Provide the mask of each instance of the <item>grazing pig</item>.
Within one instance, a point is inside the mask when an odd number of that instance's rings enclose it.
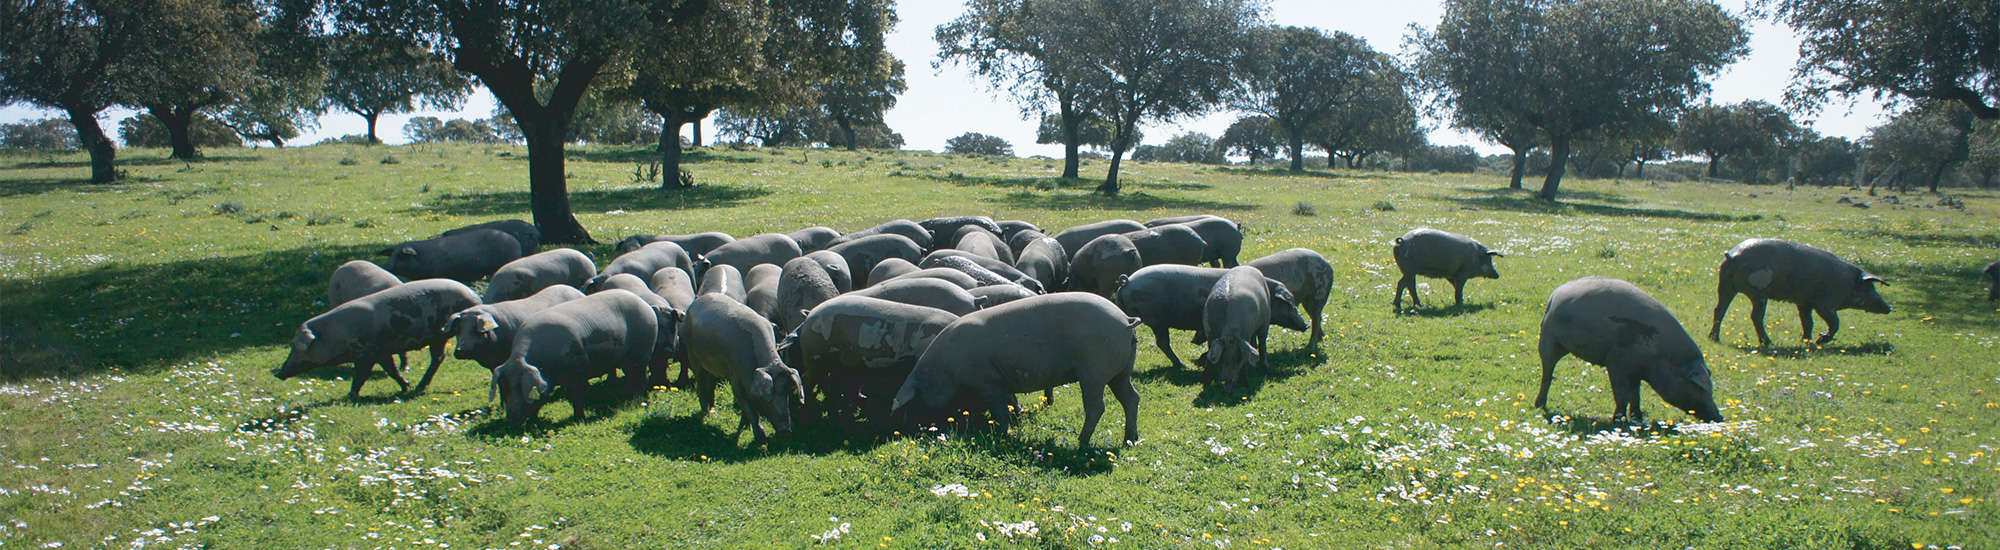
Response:
[[[516,333],[509,358],[493,371],[492,387],[503,403],[508,424],[518,426],[539,413],[541,399],[555,386],[565,387],[573,410],[572,419],[583,419],[588,379],[622,373],[620,378],[628,395],[644,393],[649,372],[659,366],[658,359],[672,350],[672,342],[662,341],[676,334],[680,315],[672,310],[656,310],[639,297],[621,289],[612,289],[551,307],[529,317]]]
[[[669,267],[656,271],[649,280],[652,291],[665,299],[677,310],[684,311],[692,302],[695,297],[694,285],[691,277],[686,271],[676,268]]]
[[[1625,281],[1604,277],[1586,277],[1565,283],[1552,292],[1541,326],[1539,351],[1542,367],[1541,385],[1534,406],[1544,409],[1557,362],[1567,354],[1606,368],[1614,396],[1614,420],[1644,421],[1640,408],[1639,381],[1645,381],[1668,403],[1705,421],[1723,421],[1714,401],[1712,381],[1701,350],[1668,309],[1652,296]]]
[[[1446,278],[1454,287],[1455,304],[1463,305],[1463,286],[1467,280],[1478,277],[1498,280],[1499,276],[1493,265],[1492,258],[1504,256],[1465,236],[1427,228],[1418,228],[1394,240],[1393,257],[1402,275],[1397,284],[1396,295],[1392,301],[1394,308],[1399,312],[1402,294],[1407,289],[1414,307],[1422,307],[1417,293],[1416,276]]]
[[[1037,282],[1045,289],[1059,289],[1064,287],[1069,277],[1069,266],[1068,254],[1064,251],[1059,242],[1051,238],[1041,237],[1027,244],[1018,255],[1014,267],[1026,277]]]
[[[1196,265],[1200,264],[1207,248],[1206,242],[1192,229],[1182,225],[1167,225],[1123,234],[1137,247],[1144,262],[1147,266],[1167,264]]]
[[[862,239],[880,235],[900,235],[916,243],[919,247],[919,255],[925,250],[929,250],[935,241],[930,232],[916,222],[904,219],[898,219],[867,229],[844,235],[829,243],[829,248]]]
[[[1028,245],[1034,241],[1044,238],[1049,238],[1044,234],[1037,230],[1023,230],[1010,235],[1005,239],[1011,252],[1016,255],[1017,263],[1020,256]]]
[[[510,219],[482,223],[461,227],[440,233],[440,237],[487,229],[500,231],[513,237],[518,243],[523,254],[529,254],[539,249],[540,241],[540,234],[538,228],[527,221],[516,219]]]
[[[848,295],[870,297],[896,302],[939,309],[957,315],[963,315],[979,309],[984,305],[983,300],[974,296],[966,289],[954,283],[939,279],[928,278],[893,279],[848,294]]]
[[[1145,226],[1136,221],[1124,219],[1114,219],[1067,228],[1054,236],[1066,251],[1072,254],[1071,262],[1076,262],[1074,255],[1082,254],[1082,247],[1099,236],[1122,234],[1146,229]]]
[[[2000,261],[1995,261],[1984,268],[1983,273],[1984,278],[1988,281],[1989,289],[1989,301],[2000,300]]]
[[[490,302],[472,307],[452,315],[447,322],[446,331],[457,336],[451,353],[458,359],[471,360],[490,370],[504,363],[511,355],[511,349],[517,329],[533,314],[559,304],[583,298],[584,294],[576,288],[564,285],[551,285],[528,297],[498,302]]]
[[[636,250],[621,255],[614,259],[586,284],[585,291],[594,290],[605,279],[617,274],[629,274],[648,279],[660,269],[669,267],[683,269],[694,275],[694,264],[689,255],[676,244],[664,241],[647,244]]]
[[[1018,283],[980,265],[971,259],[963,256],[931,256],[918,265],[927,269],[934,269],[938,268],[955,270],[968,276],[975,282],[975,286],[1006,285],[1013,285]]]
[[[1038,280],[1020,271],[1010,264],[1001,262],[988,257],[954,249],[946,249],[933,252],[917,264],[919,268],[938,267],[945,267],[943,258],[950,257],[962,258],[999,276],[1003,279],[1025,287],[1038,294],[1046,292],[1047,288]],[[968,273],[977,277],[977,274]]]
[[[741,272],[745,272],[759,264],[781,265],[788,260],[802,256],[803,251],[791,237],[783,234],[770,233],[744,238],[717,248],[697,258],[695,274],[700,277],[705,269],[717,265],[731,265]]]
[[[491,278],[484,299],[488,303],[492,303],[522,298],[532,295],[549,286],[560,285],[583,288],[597,275],[596,266],[590,258],[577,250],[566,248],[560,248],[517,259],[502,266]]]
[[[1856,309],[1885,315],[1893,310],[1876,290],[1876,284],[1887,285],[1882,279],[1822,249],[1776,239],[1747,239],[1729,251],[1719,269],[1718,297],[1709,338],[1718,342],[1720,325],[1733,298],[1740,293],[1748,296],[1752,304],[1750,316],[1761,346],[1769,347],[1771,343],[1765,329],[1764,317],[1767,301],[1772,299],[1796,304],[1803,328],[1802,339],[1812,339],[1814,312],[1827,323],[1827,332],[1817,340],[1818,345],[1831,342],[1840,328],[1838,309]]]
[[[1186,367],[1173,350],[1169,338],[1169,329],[1198,330],[1194,343],[1205,342],[1203,309],[1212,290],[1229,270],[1225,269],[1170,264],[1143,268],[1126,277],[1117,288],[1115,302],[1127,313],[1141,319],[1154,333],[1156,345],[1177,369]],[[1269,323],[1293,330],[1306,330],[1310,326],[1299,314],[1294,296],[1282,282],[1265,277],[1270,304]]]
[[[679,246],[691,257],[708,253],[716,248],[734,241],[734,237],[725,233],[717,232],[706,232],[684,235],[635,235],[618,242],[617,250],[621,254],[628,253],[652,242],[671,242]]]
[[[821,250],[827,247],[833,240],[842,236],[841,232],[832,228],[823,226],[811,226],[788,234],[799,246],[802,251],[809,252]]]
[[[930,233],[935,248],[946,248],[955,242],[955,237],[964,227],[973,227],[997,235],[1001,231],[997,224],[992,218],[984,216],[956,216],[931,218],[918,222],[918,225]]]
[[[758,417],[769,420],[778,437],[786,437],[792,430],[791,408],[794,403],[804,404],[804,396],[798,373],[779,360],[771,324],[741,304],[718,296],[705,295],[697,298],[687,313],[687,357],[695,369],[700,407],[696,416],[704,416],[714,408],[714,390],[719,381],[728,381],[741,415],[737,435],[746,427],[752,428],[756,442],[761,443],[767,439]]]
[[[1079,382],[1085,416],[1078,447],[1087,447],[1103,411],[1103,393],[1107,384],[1123,406],[1125,418],[1124,441],[1137,442],[1139,396],[1130,382],[1136,350],[1131,328],[1138,323],[1102,297],[1081,293],[1060,293],[1038,296],[974,312],[949,325],[933,339],[898,392],[892,410],[910,409],[911,419],[931,422],[962,411],[986,411],[1003,434],[1007,431],[1019,406],[1014,394],[1047,390],[1072,382]]]
[[[607,278],[594,289],[592,294],[610,290],[624,290],[638,296],[647,303],[649,307],[671,307],[671,303],[651,289],[645,280],[628,273],[620,273]]]
[[[1014,261],[1013,253],[1006,243],[995,234],[973,226],[966,226],[960,230],[954,241],[953,249],[979,256],[1010,264]]]
[[[775,319],[770,319],[777,324],[777,333],[782,334],[788,333],[804,321],[806,311],[842,293],[832,277],[821,264],[810,258],[801,257],[787,262],[783,267],[776,286]]]
[[[967,291],[980,303],[981,307],[989,307],[1038,295],[1039,294],[1019,285],[991,285],[978,287]]]
[[[328,294],[328,308],[334,307],[363,296],[400,285],[402,281],[393,274],[371,262],[359,260],[354,260],[342,264],[335,269],[329,279]]]
[[[720,294],[741,303],[747,301],[747,288],[740,271],[731,265],[721,264],[707,269],[704,273],[697,291],[697,300],[700,295],[715,294]]]
[[[490,229],[478,229],[425,240],[404,242],[382,250],[379,254],[391,256],[386,269],[405,280],[444,278],[465,282],[485,278],[503,265],[521,257],[523,253],[520,243],[515,237],[501,231]]]
[[[1329,299],[1333,277],[1333,268],[1325,258],[1313,250],[1302,248],[1292,248],[1250,261],[1246,264],[1258,268],[1265,276],[1283,283],[1293,294],[1309,315],[1311,330],[1308,346],[1319,343],[1323,336],[1321,325],[1324,307]]]
[[[317,368],[351,362],[356,369],[348,397],[356,397],[376,365],[380,364],[405,392],[412,389],[390,362],[390,355],[430,347],[431,363],[415,390],[421,391],[427,386],[444,356],[444,346],[452,334],[443,330],[450,315],[480,304],[478,296],[463,284],[447,279],[426,279],[403,284],[346,302],[302,323],[292,339],[290,353],[282,365],[271,372],[281,381]]]
[[[917,266],[900,258],[888,258],[877,264],[867,275],[865,280],[873,282],[886,281],[901,275],[919,270]]]
[[[837,253],[826,250],[818,250],[802,256],[811,259],[820,264],[827,272],[841,292],[847,292],[855,289],[854,282],[854,273],[845,258]]]
[[[1167,225],[1181,225],[1191,228],[1204,242],[1205,246],[1202,260],[1198,263],[1206,263],[1213,267],[1233,267],[1237,265],[1243,237],[1241,226],[1235,222],[1218,216],[1207,215],[1156,219],[1145,223],[1148,228],[1155,228]]]
[[[871,274],[876,266],[886,260],[893,258],[900,259],[913,265],[923,257],[925,247],[920,243],[900,235],[887,234],[864,237],[860,239],[834,245],[829,250],[845,258],[852,274],[859,276],[863,274]],[[881,279],[870,277],[854,280],[856,287],[865,287]]]
[[[1043,233],[1042,228],[1037,225],[1030,222],[1019,220],[1001,220],[996,222],[996,225],[999,229],[999,234],[1003,241],[1012,243],[1014,236],[1024,231],[1031,231],[1037,233]]]
[[[1253,366],[1262,368],[1268,366],[1266,345],[1273,307],[1270,286],[1262,273],[1256,267],[1241,266],[1229,269],[1213,286],[1205,299],[1202,312],[1202,328],[1208,339],[1204,357],[1211,381],[1220,383],[1225,392],[1234,392],[1236,385],[1247,377],[1247,370]]]
[[[888,279],[891,281],[928,278],[944,280],[967,290],[980,286],[980,282],[976,279],[962,271],[946,267],[937,267],[933,268],[925,268]]]
[[[1137,247],[1123,235],[1113,234],[1098,237],[1083,245],[1083,249],[1075,251],[1071,257],[1069,286],[1071,290],[1090,292],[1108,298],[1115,295],[1121,278],[1137,271],[1145,266]]]
[[[812,309],[795,330],[789,332],[777,346],[782,358],[799,371],[808,411],[828,409],[859,412],[860,417],[884,420],[891,397],[904,381],[931,340],[959,316],[941,310],[863,296],[846,295],[829,300]],[[827,399],[817,399],[821,389]]]
[[[759,315],[775,322],[777,313],[778,288],[782,267],[770,264],[760,264],[744,275],[746,296],[743,302]]]

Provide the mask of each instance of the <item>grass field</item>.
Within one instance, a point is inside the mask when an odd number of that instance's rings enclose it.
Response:
[[[848,547],[1427,547],[1432,546],[1985,548],[2000,544],[2000,311],[1979,286],[1977,270],[2000,255],[2000,193],[1960,192],[1967,209],[1927,208],[1935,196],[1903,196],[1901,206],[1845,189],[1571,180],[1559,207],[1505,189],[1500,177],[1335,171],[1295,175],[1222,167],[1128,163],[1127,193],[1116,200],[1088,194],[1092,183],[1055,180],[1060,161],[979,159],[915,153],[703,149],[689,165],[703,185],[665,193],[631,180],[639,149],[574,150],[568,169],[578,219],[607,244],[627,234],[716,230],[742,235],[822,224],[853,231],[890,219],[975,213],[1060,227],[1097,220],[1215,212],[1247,223],[1245,260],[1294,246],[1320,250],[1338,270],[1325,344],[1310,350],[1302,332],[1273,331],[1273,373],[1236,398],[1203,393],[1196,373],[1173,370],[1143,336],[1137,369],[1143,442],[1117,447],[1118,407],[1110,407],[1091,450],[1074,446],[1082,414],[1074,387],[1061,388],[1052,406],[1032,409],[1012,436],[958,432],[873,440],[808,429],[778,448],[753,447],[728,413],[697,421],[690,391],[655,391],[642,400],[605,402],[580,423],[557,401],[524,431],[504,429],[486,398],[486,370],[450,359],[427,394],[399,396],[381,379],[348,401],[345,367],[282,382],[270,377],[296,324],[324,308],[324,278],[336,264],[461,224],[527,214],[524,151],[508,146],[319,147],[279,150],[212,150],[202,163],[166,162],[160,150],[123,150],[124,184],[83,185],[84,157],[0,156],[0,546],[13,547],[790,547],[823,544]],[[1742,299],[1726,321],[1722,344],[1702,341],[1727,423],[1696,424],[1642,389],[1655,424],[1629,428],[1608,422],[1612,401],[1603,369],[1565,359],[1545,413],[1535,409],[1537,328],[1546,295],[1561,282],[1591,274],[1625,278],[1661,298],[1694,334],[1706,334],[1720,254],[1745,237],[1782,237],[1822,246],[1887,278],[1892,315],[1845,312],[1840,339],[1828,347],[1800,346],[1792,307],[1772,306],[1773,350],[1756,350]],[[1429,308],[1399,317],[1388,304],[1396,276],[1388,241],[1417,225],[1466,233],[1503,252],[1500,280],[1471,282],[1465,307],[1450,307],[1450,285],[1426,279]],[[1836,203],[1844,195],[1873,203],[1867,210]],[[1184,358],[1198,351],[1176,334]],[[606,245],[584,249],[603,263]]]

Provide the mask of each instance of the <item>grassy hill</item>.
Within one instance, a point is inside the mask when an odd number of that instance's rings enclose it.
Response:
[[[717,230],[743,235],[823,224],[851,232],[889,219],[971,214],[1033,221],[1052,230],[1096,220],[1214,212],[1246,223],[1245,259],[1299,246],[1324,253],[1338,270],[1325,344],[1306,349],[1304,333],[1273,331],[1273,374],[1236,398],[1203,392],[1196,372],[1174,370],[1143,336],[1138,363],[1142,444],[1110,447],[1123,417],[1111,406],[1092,450],[1074,447],[1082,412],[1073,386],[1030,412],[1012,436],[952,432],[875,440],[811,428],[779,448],[752,447],[727,413],[694,420],[695,397],[682,389],[602,404],[580,423],[557,401],[523,432],[503,428],[486,397],[486,370],[448,359],[429,393],[400,397],[381,379],[348,401],[345,367],[282,382],[270,377],[296,324],[324,308],[325,276],[339,263],[461,224],[528,215],[524,151],[508,146],[323,147],[216,151],[197,164],[164,161],[161,150],[123,151],[124,183],[88,186],[84,157],[0,156],[0,545],[475,548],[848,546],[1407,547],[1411,546],[1986,547],[2000,542],[2000,308],[1985,300],[1976,272],[2000,255],[2000,193],[1963,192],[1966,209],[1934,208],[1935,196],[1871,197],[1844,189],[1577,180],[1555,206],[1490,176],[1321,171],[1300,175],[1211,166],[1130,163],[1124,197],[1090,195],[1091,182],[1058,181],[1059,160],[966,158],[920,153],[704,149],[690,159],[700,187],[664,192],[632,178],[645,150],[592,148],[572,152],[568,170],[578,219],[606,244],[629,234]],[[1539,370],[1534,348],[1544,299],[1557,284],[1590,274],[1624,278],[1655,294],[1696,334],[1705,334],[1720,255],[1746,237],[1779,237],[1820,245],[1885,277],[1892,315],[1845,312],[1840,340],[1827,347],[1800,346],[1793,308],[1774,305],[1769,321],[1777,348],[1756,350],[1743,299],[1725,322],[1724,343],[1703,342],[1727,424],[1695,424],[1642,389],[1655,424],[1632,429],[1607,422],[1612,401],[1603,369],[1567,358],[1551,391],[1549,415],[1531,407]],[[1469,283],[1466,304],[1395,315],[1389,240],[1418,225],[1465,233],[1503,252],[1500,280]],[[1430,303],[1450,305],[1449,284],[1425,279]],[[602,264],[612,252],[604,245],[583,248]],[[1198,352],[1176,334],[1184,358]]]

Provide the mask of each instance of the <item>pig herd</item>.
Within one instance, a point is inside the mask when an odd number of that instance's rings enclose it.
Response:
[[[738,238],[720,232],[632,236],[617,243],[618,255],[602,268],[580,250],[541,250],[536,228],[518,219],[484,223],[385,248],[387,269],[361,260],[340,265],[329,278],[328,310],[301,323],[284,363],[272,373],[282,380],[324,366],[353,364],[352,397],[379,367],[406,392],[425,389],[447,352],[490,370],[490,390],[514,425],[536,416],[544,399],[560,387],[580,418],[592,379],[606,378],[601,388],[635,397],[654,387],[692,382],[704,415],[712,412],[716,387],[726,383],[741,415],[738,428],[765,442],[765,423],[782,438],[799,422],[865,423],[878,429],[952,424],[1008,426],[1022,409],[1015,396],[1077,382],[1086,414],[1078,444],[1087,446],[1103,411],[1106,388],[1124,409],[1124,440],[1138,440],[1138,395],[1132,384],[1137,326],[1144,324],[1174,368],[1186,368],[1170,343],[1169,329],[1191,330],[1205,350],[1194,359],[1209,383],[1227,392],[1267,365],[1270,326],[1310,332],[1309,345],[1317,345],[1333,279],[1332,264],[1316,251],[1296,248],[1239,263],[1244,228],[1222,216],[1196,215],[1146,221],[1111,220],[1068,228],[1050,235],[1032,223],[975,216],[897,220],[847,234],[824,226]],[[1619,418],[1640,419],[1638,382],[1645,381],[1670,404],[1705,420],[1720,420],[1701,350],[1660,302],[1625,281],[1593,277],[1565,283],[1551,294],[1541,331],[1543,375],[1536,405],[1544,408],[1555,363],[1568,354],[1607,368]],[[1840,309],[1890,310],[1874,287],[1883,280],[1816,247],[1752,238],[1724,255],[1711,340],[1735,294],[1749,297],[1757,335],[1768,346],[1762,315],[1769,299],[1797,304],[1809,338],[1815,313],[1829,324],[1821,343],[1833,339]],[[1420,307],[1416,276],[1447,279],[1461,305],[1467,280],[1500,277],[1492,262],[1503,255],[1461,235],[1421,227],[1394,240],[1392,254],[1401,273],[1393,303],[1400,312],[1404,292]],[[414,388],[404,378],[407,352],[428,348],[431,362]],[[2000,294],[2000,261],[1985,271]],[[466,285],[484,279],[483,297]]]

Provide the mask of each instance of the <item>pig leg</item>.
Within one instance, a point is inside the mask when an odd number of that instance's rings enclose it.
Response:
[[[1465,279],[1453,279],[1449,282],[1453,283],[1454,289],[1455,305],[1459,306],[1463,306],[1463,286],[1465,283]]]
[[[1396,288],[1396,293],[1392,305],[1397,311],[1401,311],[1401,299],[1406,287],[1410,296],[1412,307],[1421,307],[1421,303],[1417,294],[1414,274],[1405,273],[1402,278],[1398,281]]]
[[[1053,387],[1044,390],[1044,400],[1042,404],[1044,406],[1052,405],[1053,401]]]
[[[708,413],[713,412],[715,399],[715,390],[718,380],[704,371],[695,373],[696,387],[696,392],[700,406],[696,418],[705,417]]]
[[[1801,340],[1811,340],[1813,335],[1813,312],[1811,307],[1805,304],[1798,304],[1797,309],[1802,325],[1802,333]]]
[[[1139,440],[1138,429],[1138,416],[1139,396],[1132,384],[1129,370],[1121,373],[1110,380],[1109,386],[1123,408],[1125,416],[1125,425],[1124,442],[1129,443],[1135,443]]]
[[[1084,383],[1080,385],[1082,395],[1081,402],[1084,408],[1085,416],[1084,424],[1079,437],[1079,449],[1088,448],[1090,439],[1104,411],[1103,397],[1105,388],[1098,384]]]
[[[429,366],[417,385],[415,390],[421,392],[427,388],[445,356],[445,344],[442,340],[433,344],[429,348],[431,359]],[[391,370],[392,375],[400,382],[402,381],[401,375]],[[405,386],[405,391],[409,390]]]
[[[410,390],[410,386],[401,373],[393,368],[392,362],[388,356],[385,355],[375,360],[381,367],[391,378],[399,384],[400,391],[407,392]]]
[[[372,373],[377,361],[373,358],[367,359],[359,359],[354,362],[355,371],[352,379],[350,392],[347,396],[351,399],[358,398],[361,390],[367,379]]]
[[[1540,339],[1539,350],[1542,363],[1542,373],[1540,387],[1535,403],[1536,407],[1545,411],[1548,392],[1553,380],[1553,371],[1558,361],[1567,354],[1566,350],[1544,333]]]
[[[1751,318],[1760,343],[1760,347],[1768,347],[1772,344],[1765,328],[1765,315],[1768,298],[1753,295],[1751,298],[1752,302]]]
[[[1307,309],[1311,316],[1311,330],[1309,338],[1308,347],[1318,344],[1323,338],[1324,334],[1321,327],[1321,319],[1326,301],[1322,300],[1315,304],[1308,304]]]
[[[1628,407],[1636,411],[1637,407],[1639,379],[1629,374],[1621,373],[1622,369],[1618,366],[1607,367],[1614,398],[1614,409],[1613,422],[1638,421],[1638,419],[1627,415]]]
[[[582,421],[585,416],[585,402],[588,384],[588,380],[580,377],[563,377],[570,379],[562,383],[567,389],[568,400],[572,408],[571,421]]]
[[[1709,335],[1710,341],[1719,342],[1719,331],[1721,323],[1736,294],[1728,288],[1728,282],[1719,283],[1717,304],[1713,312],[1713,319]]]
[[[1840,327],[1838,315],[1836,309],[1831,306],[1820,306],[1816,308],[1818,313],[1825,321],[1828,328],[1827,332],[1818,339],[1817,343],[1823,345],[1833,341],[1837,332]]]
[[[1155,336],[1156,345],[1171,362],[1176,369],[1185,369],[1186,367],[1180,358],[1174,352],[1169,338],[1167,325],[1161,324],[1150,324]]]

